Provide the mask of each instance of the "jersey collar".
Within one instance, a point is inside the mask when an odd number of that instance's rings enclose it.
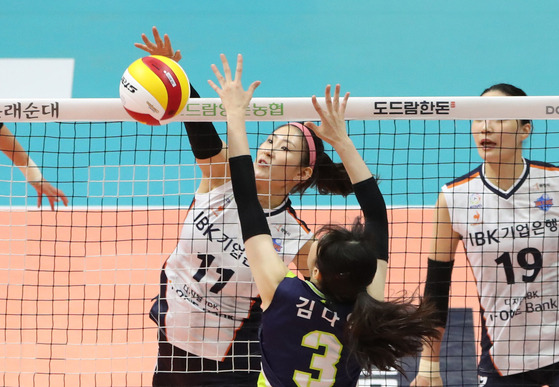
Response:
[[[499,188],[492,183],[486,178],[485,173],[485,163],[481,166],[480,171],[480,177],[486,187],[491,191],[497,195],[505,199],[509,199],[522,185],[528,177],[530,168],[530,161],[524,158],[522,158],[524,165],[523,171],[520,176],[512,186],[508,190],[504,191]]]

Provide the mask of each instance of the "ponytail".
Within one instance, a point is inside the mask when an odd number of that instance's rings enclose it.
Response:
[[[436,328],[437,324],[435,310],[431,304],[422,301],[418,306],[413,304],[411,299],[403,298],[389,302],[378,301],[364,291],[358,294],[354,307],[345,328],[345,332],[350,352],[363,369],[370,373],[373,367],[383,370],[395,369],[403,373],[402,367],[399,363],[399,359],[405,356],[417,356],[422,349],[428,337],[439,337],[439,332]]]

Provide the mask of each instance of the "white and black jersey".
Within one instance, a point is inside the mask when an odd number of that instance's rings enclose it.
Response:
[[[508,191],[502,191],[485,178],[483,165],[443,187],[453,229],[461,235],[475,278],[481,306],[483,327],[482,348],[480,372],[497,372],[502,375],[510,375],[540,368],[559,361],[559,233],[557,224],[559,217],[559,168],[546,163],[525,160],[525,167],[521,176]]]
[[[230,182],[207,193],[196,194],[186,217],[178,245],[164,265],[161,277],[162,284],[159,297],[151,311],[151,316],[165,332],[168,341],[175,346],[204,358],[222,361],[230,349],[235,338],[242,337],[246,339],[247,335],[239,332],[251,328],[250,340],[257,342],[257,327],[260,321],[260,313],[258,293],[246,258],[236,206]],[[292,261],[303,245],[312,238],[312,234],[303,222],[298,219],[287,198],[280,206],[270,211],[265,211],[275,248],[286,264]],[[234,357],[244,354],[235,352]]]

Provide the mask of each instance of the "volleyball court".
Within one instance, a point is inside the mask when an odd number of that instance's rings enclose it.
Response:
[[[48,101],[58,106],[57,116],[33,118],[5,114],[17,101],[0,101],[0,120],[7,124],[43,171],[44,177],[67,194],[71,205],[53,212],[46,206],[36,210],[34,192],[4,156],[0,165],[0,385],[11,386],[150,386],[157,353],[157,328],[147,315],[153,299],[158,293],[161,267],[177,243],[183,221],[199,177],[182,125],[177,122],[161,128],[132,123],[120,112],[117,101],[100,101],[110,107],[99,117],[97,106],[81,107],[79,115],[61,101]],[[466,99],[464,108],[460,98],[429,101],[433,114],[407,113],[400,106],[425,99],[385,99],[361,99],[348,106],[348,131],[373,172],[377,174],[389,209],[391,252],[387,283],[387,298],[422,293],[432,226],[432,209],[442,185],[481,163],[471,142],[468,118],[542,118],[532,99],[488,108],[478,98]],[[443,354],[448,372],[442,374],[462,385],[475,384],[476,353],[480,327],[476,287],[462,251],[458,253],[453,276],[450,323]],[[301,218],[314,230],[326,223],[351,224],[359,213],[355,200],[307,193],[302,198],[291,197]],[[281,114],[268,113],[250,116],[251,146],[255,147],[277,126],[285,121],[315,119],[310,102],[293,99],[260,100],[254,106],[282,106]],[[558,143],[559,133],[554,121],[537,121],[527,157],[557,163],[559,153],[548,144]],[[394,372],[379,372],[363,378],[359,386],[406,385],[414,378],[415,360],[406,358],[407,380]],[[217,100],[207,99],[202,102],[216,105],[216,116],[190,115],[179,120],[223,120]],[[542,107],[555,101],[537,101]],[[25,102],[40,105],[45,101]],[[292,105],[298,110],[292,117]]]

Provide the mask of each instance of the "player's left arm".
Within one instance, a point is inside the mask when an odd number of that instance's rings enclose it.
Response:
[[[385,202],[372,174],[347,133],[344,116],[347,104],[349,93],[345,94],[344,98],[340,101],[340,85],[336,85],[333,98],[331,96],[331,88],[329,84],[325,90],[325,97],[326,109],[322,108],[314,95],[312,101],[314,106],[321,119],[320,127],[311,122],[305,123],[322,139],[331,145],[339,156],[354,186],[355,192],[365,216],[366,228],[377,242],[379,258],[377,262],[377,270],[374,278],[368,289],[369,294],[376,299],[383,301],[388,259],[388,223]]]
[[[184,124],[192,151],[196,159],[196,163],[202,173],[202,178],[197,189],[197,193],[205,193],[228,182],[229,177],[227,145],[219,136],[213,123],[211,122],[191,122],[185,121]],[[141,36],[143,43],[134,43],[134,46],[146,52],[151,55],[161,55],[178,62],[182,59],[181,51],[173,49],[170,38],[167,33],[162,36],[154,25],[152,28],[153,38],[152,42],[144,32]],[[199,94],[190,81],[190,99],[197,98],[201,98]]]
[[[238,213],[247,257],[254,279],[262,300],[262,307],[264,311],[269,305],[279,284],[288,272],[288,268],[282,261],[274,248],[268,223],[258,198],[253,163],[250,153],[246,131],[245,110],[252,97],[254,91],[261,82],[253,82],[245,92],[241,83],[243,61],[240,54],[237,59],[237,65],[234,78],[226,57],[222,53],[223,76],[216,66],[212,64],[212,69],[220,86],[209,80],[210,86],[217,92],[227,113],[227,121],[230,157],[229,162],[234,195],[238,208]]]

